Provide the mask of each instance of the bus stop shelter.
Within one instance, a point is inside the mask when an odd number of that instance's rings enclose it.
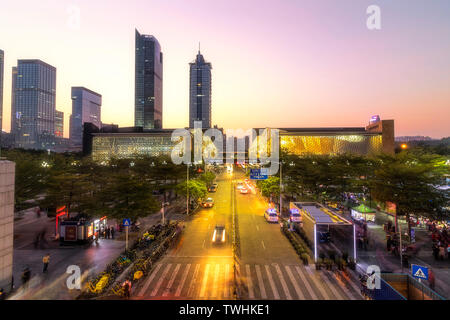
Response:
[[[340,254],[347,252],[349,256],[352,255],[356,262],[356,230],[354,224],[341,216],[336,212],[327,208],[316,202],[290,202],[290,209],[296,208],[299,210],[302,220],[302,227],[306,235],[313,247],[314,258],[316,262],[320,251],[329,250],[333,250]],[[324,239],[324,234],[328,234],[330,240]]]

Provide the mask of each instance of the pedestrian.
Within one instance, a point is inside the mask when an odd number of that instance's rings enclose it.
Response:
[[[439,258],[440,260],[444,260],[445,256],[445,248],[441,243],[441,246],[439,248]]]
[[[387,251],[389,252],[391,249],[392,241],[390,237],[391,236],[388,236],[387,241]]]
[[[434,273],[430,268],[428,278],[429,287],[433,290],[434,290],[435,284],[435,280]]]
[[[48,253],[43,257],[42,262],[43,260],[43,273],[47,273],[47,271],[50,259],[50,254]]]
[[[22,284],[24,289],[28,286],[28,282],[29,282],[31,276],[31,272],[29,268],[27,267],[26,267],[23,272],[21,277],[22,281]]]
[[[14,276],[12,276],[10,290],[10,292],[13,292],[14,288],[15,288],[14,283]]]
[[[439,250],[439,246],[438,248],[437,244],[434,243],[432,247],[433,257],[434,255],[435,260],[438,260]]]
[[[123,285],[124,289],[124,295],[126,299],[129,299],[130,298],[131,288],[131,282],[128,280],[126,280]]]
[[[112,240],[113,238],[114,240],[114,237],[115,229],[112,225],[110,229],[112,229],[110,231]]]
[[[110,233],[111,235],[110,231],[110,228],[108,227],[106,227],[106,235],[107,239],[110,239]]]

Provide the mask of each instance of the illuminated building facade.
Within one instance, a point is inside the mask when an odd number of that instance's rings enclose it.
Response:
[[[122,159],[127,158],[131,158],[135,156],[170,156],[173,147],[177,142],[171,141],[171,134],[173,130],[169,129],[156,130],[156,129],[150,132],[130,133],[92,133],[92,157],[94,161],[107,161],[113,158]]]
[[[0,132],[2,131],[2,127],[3,109],[3,96],[4,76],[4,53],[1,49],[0,52]]]

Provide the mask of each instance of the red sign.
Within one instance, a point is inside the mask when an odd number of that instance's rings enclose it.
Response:
[[[77,239],[77,226],[66,226],[65,229],[65,233],[64,240],[67,241],[76,241]]]

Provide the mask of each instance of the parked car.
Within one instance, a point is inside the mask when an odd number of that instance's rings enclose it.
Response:
[[[208,188],[209,193],[210,192],[216,192],[218,187],[218,185],[216,184],[214,184],[212,185]]]

